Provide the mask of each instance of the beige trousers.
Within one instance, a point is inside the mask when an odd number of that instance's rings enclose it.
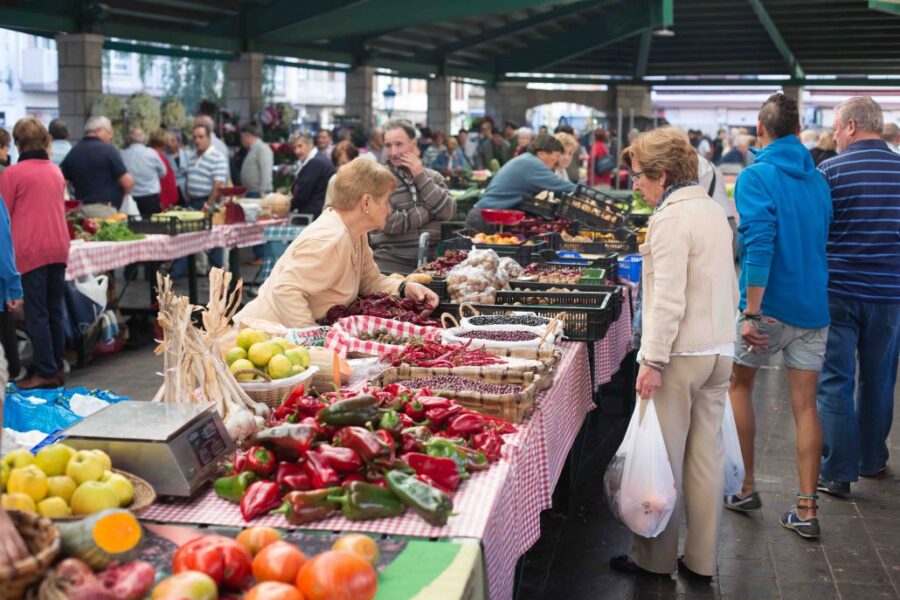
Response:
[[[665,530],[654,539],[634,536],[631,559],[642,568],[655,573],[670,573],[675,570],[682,505],[687,516],[687,533],[684,550],[685,563],[695,573],[711,576],[715,574],[718,537],[724,491],[724,461],[722,431],[724,403],[732,368],[732,358],[715,355],[703,356],[673,356],[663,375],[662,386],[653,399],[679,495],[674,512]]]

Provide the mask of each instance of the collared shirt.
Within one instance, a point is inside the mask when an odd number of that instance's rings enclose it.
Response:
[[[60,140],[54,140],[51,145],[50,161],[59,166],[73,147],[71,142],[65,138]]]
[[[313,146],[312,150],[310,152],[307,156],[305,160],[298,161],[295,172],[295,175],[301,171],[319,152],[317,147]]]
[[[230,166],[231,153],[226,143],[215,134],[215,132],[211,132],[211,138],[212,147],[216,149],[225,159],[226,167],[226,176],[227,174],[226,182],[231,179]]]
[[[166,175],[166,167],[158,153],[144,144],[132,143],[129,147],[122,151],[122,158],[134,181],[134,186],[131,192],[133,197],[143,197],[160,193],[160,179]]]
[[[821,163],[818,168],[824,175],[831,190],[833,209],[833,217],[827,241],[827,254],[829,274],[828,294],[871,302],[900,303],[900,269],[897,264],[900,253],[900,155],[891,151],[886,142],[878,139],[856,141],[838,155]]]
[[[227,159],[211,145],[202,155],[196,156],[189,166],[187,174],[187,186],[188,196],[192,198],[208,196],[212,193],[215,181],[219,181],[222,185],[226,185],[228,176]]]
[[[270,147],[258,138],[249,148],[241,167],[241,184],[247,188],[248,193],[263,194],[271,192],[273,188],[272,184],[274,155]]]

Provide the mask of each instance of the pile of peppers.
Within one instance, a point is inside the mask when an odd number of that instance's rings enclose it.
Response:
[[[328,310],[321,324],[330,325],[343,318],[358,315],[365,315],[397,320],[412,323],[416,325],[441,327],[440,321],[429,316],[431,309],[426,302],[400,298],[383,293],[377,293],[359,298],[349,306],[335,305]]]
[[[416,367],[431,368],[452,368],[462,366],[485,366],[503,363],[504,361],[498,357],[479,349],[470,349],[469,347],[474,340],[470,340],[462,345],[448,346],[436,341],[418,340],[404,346],[402,350],[392,351],[381,356],[381,361],[393,367],[398,367],[404,364]]]
[[[215,493],[222,499],[239,504],[246,522],[264,514],[283,514],[291,525],[301,525],[340,514],[353,521],[396,516],[410,509],[432,525],[443,526],[452,512],[452,493],[474,471],[486,469],[502,455],[503,435],[516,431],[512,423],[465,409],[453,400],[433,396],[428,389],[414,391],[397,384],[357,391],[341,391],[309,396],[302,384],[292,391],[272,414],[267,428],[255,434],[248,447],[236,453],[224,476],[214,482]]]

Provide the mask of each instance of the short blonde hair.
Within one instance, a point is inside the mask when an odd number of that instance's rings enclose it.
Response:
[[[333,196],[332,207],[338,211],[349,211],[354,209],[359,203],[365,194],[370,194],[376,201],[389,194],[396,188],[397,183],[390,170],[374,161],[359,157],[342,166],[336,174],[333,187]]]
[[[684,132],[672,127],[663,127],[642,133],[623,153],[622,161],[631,169],[633,159],[639,161],[643,173],[652,178],[659,178],[664,172],[667,176],[666,185],[675,185],[687,183],[698,178],[698,156]]]
[[[578,145],[578,142],[573,135],[565,132],[559,132],[554,134],[554,136],[557,140],[561,142],[565,150],[568,151],[577,149]]]
[[[14,127],[13,133],[13,137],[20,153],[34,151],[47,150],[51,143],[51,139],[49,133],[43,124],[37,118],[23,118],[18,121]]]
[[[829,129],[825,130],[819,135],[817,143],[815,147],[824,151],[836,151],[837,148],[833,130]]]

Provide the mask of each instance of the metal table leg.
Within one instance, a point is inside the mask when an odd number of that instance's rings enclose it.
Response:
[[[198,296],[197,269],[195,255],[192,254],[187,257],[187,273],[188,279],[189,301],[195,305],[199,303]]]

